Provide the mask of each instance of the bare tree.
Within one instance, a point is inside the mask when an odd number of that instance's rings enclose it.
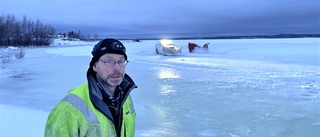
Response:
[[[98,39],[98,34],[94,34],[94,38],[97,39]]]
[[[90,34],[87,34],[87,40],[90,40]]]
[[[9,14],[5,16],[3,13],[0,19],[0,46],[10,45],[14,46],[21,45],[48,45],[52,42],[49,39],[53,37],[49,37],[55,34],[55,28],[51,27],[52,26],[42,24],[40,20],[37,19],[35,24],[33,21],[29,20],[24,16],[22,21],[20,21],[16,20],[15,16]]]

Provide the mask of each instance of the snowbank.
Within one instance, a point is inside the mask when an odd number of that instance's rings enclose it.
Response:
[[[76,39],[54,39],[52,44],[49,46],[55,46],[53,47],[58,46],[79,46],[90,45],[95,44],[99,41],[84,41]]]

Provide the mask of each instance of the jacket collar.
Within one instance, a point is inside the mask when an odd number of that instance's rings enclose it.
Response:
[[[102,92],[100,88],[99,87],[98,82],[96,78],[95,74],[92,73],[87,75],[88,85],[89,93],[91,102],[95,107],[97,109],[107,117],[113,121],[114,123],[114,120],[110,111],[107,105],[103,100],[103,97]],[[129,95],[132,89],[137,88],[137,87],[132,79],[126,74],[125,74],[124,78],[120,85],[125,94],[124,95],[123,101],[122,99],[120,106],[121,108],[123,104],[126,99]]]

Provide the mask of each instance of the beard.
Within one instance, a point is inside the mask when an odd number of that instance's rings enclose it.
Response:
[[[102,80],[107,86],[111,87],[115,87],[119,85],[120,85],[123,80],[124,74],[119,72],[118,72],[111,74],[107,76],[108,77],[102,79]]]

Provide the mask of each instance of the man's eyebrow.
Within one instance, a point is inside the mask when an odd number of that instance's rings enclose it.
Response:
[[[106,59],[115,59],[115,57],[108,56],[106,56],[102,58]],[[124,57],[120,57],[119,59],[124,59]]]

